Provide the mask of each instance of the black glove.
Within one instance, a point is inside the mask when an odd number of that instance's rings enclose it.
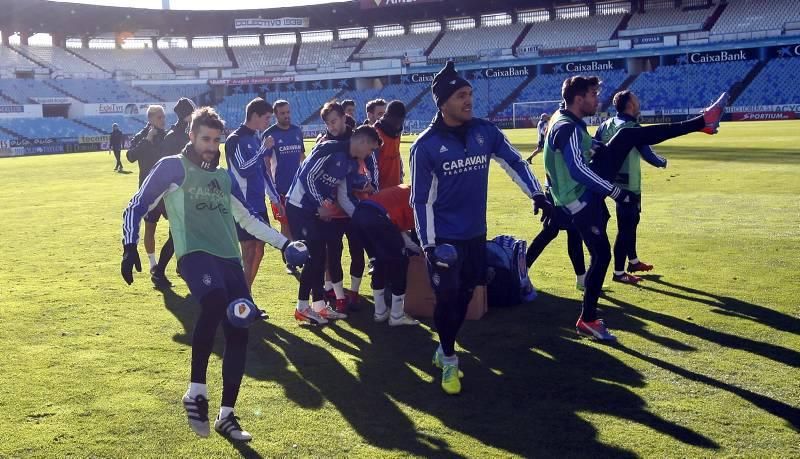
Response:
[[[612,192],[611,196],[617,203],[622,204],[629,204],[635,202],[636,195],[630,191],[618,188],[613,191]],[[618,193],[615,192],[618,191]]]
[[[553,212],[553,206],[551,202],[546,198],[544,194],[538,194],[533,197],[533,205],[534,215],[538,215],[540,210],[542,214],[540,220],[546,224],[548,224]]]
[[[129,286],[133,283],[133,268],[136,267],[137,272],[142,272],[141,264],[136,244],[125,244],[123,254],[121,265],[121,273],[123,278]]]

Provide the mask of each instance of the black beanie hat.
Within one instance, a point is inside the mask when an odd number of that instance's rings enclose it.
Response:
[[[465,86],[471,86],[470,82],[459,76],[455,69],[454,61],[448,61],[443,69],[438,72],[434,77],[431,87],[433,99],[437,107],[441,107],[456,91]]]
[[[385,115],[401,119],[405,118],[406,114],[406,109],[405,105],[402,101],[396,100],[392,100],[387,106]]]
[[[173,109],[179,120],[182,120],[186,117],[190,115],[195,111],[196,107],[194,103],[189,98],[181,97]]]

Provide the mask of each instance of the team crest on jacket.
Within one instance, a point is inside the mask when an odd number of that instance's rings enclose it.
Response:
[[[209,286],[210,286],[212,282],[212,278],[210,274],[204,274],[202,277],[202,281],[204,285]]]
[[[484,142],[484,137],[479,133],[478,132],[475,136],[475,139],[476,141],[479,145],[483,146]]]

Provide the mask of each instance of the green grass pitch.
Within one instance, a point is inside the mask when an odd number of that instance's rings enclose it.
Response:
[[[0,457],[337,457],[428,456],[465,457],[682,457],[693,456],[800,457],[800,198],[800,122],[725,123],[717,137],[694,134],[656,147],[670,162],[666,171],[643,165],[645,189],[639,239],[640,258],[657,266],[640,288],[611,284],[600,304],[605,318],[621,341],[613,347],[576,338],[573,326],[580,306],[563,234],[549,246],[530,274],[541,295],[530,305],[492,311],[482,320],[465,324],[458,343],[465,380],[461,397],[445,397],[429,360],[436,344],[429,320],[421,327],[396,329],[373,323],[369,304],[347,320],[318,330],[299,327],[291,316],[297,283],[283,272],[277,251],[268,251],[254,290],[255,301],[269,312],[272,319],[251,329],[247,370],[236,411],[255,438],[249,445],[233,445],[215,434],[202,440],[189,431],[180,402],[188,380],[191,330],[197,309],[171,263],[168,271],[176,288],[161,294],[142,273],[130,287],[119,276],[121,212],[137,186],[137,175],[112,173],[113,159],[107,152],[0,159],[0,261]],[[491,166],[488,221],[490,236],[506,233],[531,240],[540,227],[528,201],[499,167]],[[208,371],[212,417],[219,405],[221,346],[217,346]],[[534,131],[509,131],[510,138],[524,153],[534,148]],[[541,157],[535,158],[534,171],[543,178]],[[167,224],[160,225],[158,240],[164,242]],[[360,291],[370,300],[367,279]],[[616,234],[613,216],[608,232]]]

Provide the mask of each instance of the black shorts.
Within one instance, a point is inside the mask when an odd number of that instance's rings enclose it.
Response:
[[[181,257],[178,263],[181,276],[185,281],[193,297],[199,302],[211,291],[219,289],[224,290],[228,299],[232,300],[240,298],[251,298],[249,288],[244,276],[243,268],[239,260],[222,258],[203,252],[192,252]]]
[[[168,219],[163,198],[157,205],[144,216],[144,220],[149,223],[157,223],[162,216],[165,220],[169,220]]]
[[[258,238],[252,235],[239,226],[237,222],[236,227],[237,235],[239,242],[254,240],[258,240]],[[268,226],[270,223],[268,216],[268,211],[264,211],[259,213],[259,215],[264,221]]]

